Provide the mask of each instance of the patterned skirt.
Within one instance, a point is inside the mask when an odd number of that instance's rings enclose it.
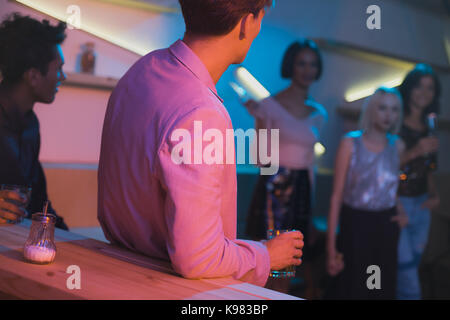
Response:
[[[311,211],[311,190],[308,170],[292,170],[281,167],[276,175],[268,176],[260,176],[254,191],[247,218],[246,229],[246,233],[249,238],[253,240],[257,240],[266,239],[268,230],[273,229],[294,229],[302,232],[306,241],[310,227]]]

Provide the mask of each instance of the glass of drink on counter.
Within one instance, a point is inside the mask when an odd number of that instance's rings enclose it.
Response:
[[[13,191],[21,195],[21,196],[26,200],[22,202],[11,199],[5,199],[6,201],[11,203],[25,210],[25,212],[27,208],[30,201],[31,197],[32,188],[29,186],[13,185],[9,184],[1,184],[0,186],[0,190]],[[8,219],[8,223],[14,224],[23,222],[23,217],[18,217],[15,221],[9,220]]]
[[[293,265],[285,268],[281,270],[271,270],[269,276],[274,279],[283,279],[295,277],[296,272],[295,269],[295,265]],[[270,229],[267,233],[267,239],[270,240],[275,237],[278,236],[283,233],[293,231],[295,231],[287,229],[287,230]]]

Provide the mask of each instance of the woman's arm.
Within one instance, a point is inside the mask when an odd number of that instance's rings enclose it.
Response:
[[[262,163],[260,156],[260,147],[261,141],[260,143],[261,134],[260,130],[267,130],[267,142],[264,154],[268,155],[268,152],[271,152],[272,148],[271,139],[272,141],[271,132],[271,123],[270,119],[257,116],[255,116],[255,126],[256,136],[253,142],[251,147],[254,152],[255,159],[257,167],[263,167],[270,166],[270,163]]]
[[[420,139],[418,143],[413,147],[408,150],[405,149],[400,158],[401,166],[421,156],[425,156],[425,155],[437,152],[439,147],[439,140],[435,137],[426,137],[421,139]]]
[[[432,172],[431,172],[429,173],[428,174],[428,192],[429,196],[427,200],[423,203],[422,207],[429,209],[431,211],[439,207],[440,203],[440,199],[435,180],[434,176]]]
[[[399,137],[398,137],[396,141],[396,145],[398,153],[400,159],[404,158],[406,151],[406,146],[403,140]]]
[[[437,151],[439,147],[439,143],[436,137],[427,137],[422,139],[417,143],[415,147],[411,148],[410,150],[406,150],[406,147],[403,141],[400,139],[397,140],[397,145],[399,153],[401,165],[403,165],[408,162],[420,156],[426,155]],[[430,172],[427,177],[428,189],[429,198],[423,203],[422,207],[427,209],[432,210],[440,206],[440,198],[437,189],[434,176],[432,172]]]
[[[268,127],[267,125],[267,121],[262,120],[264,119],[259,118],[255,118],[255,130],[258,132],[259,129],[271,129],[266,127]]]
[[[397,215],[391,218],[391,221],[394,222],[398,223],[399,227],[401,228],[405,227],[408,223],[408,217],[402,203],[399,199],[398,196],[396,202],[396,207]],[[400,160],[404,156],[406,148],[406,146],[402,139],[399,136],[396,141],[396,145],[398,153]]]
[[[353,151],[353,140],[350,138],[343,138],[341,142],[337,153],[335,167],[333,190],[330,203],[330,207],[328,219],[327,242],[327,251],[328,269],[329,273],[333,275],[336,274],[335,266],[334,264],[337,253],[336,248],[336,230],[339,218],[339,213],[341,208],[346,177],[350,159]]]
[[[400,158],[400,165],[402,166],[411,161],[421,156],[421,154],[419,148],[416,146],[406,151],[406,149],[403,153]]]

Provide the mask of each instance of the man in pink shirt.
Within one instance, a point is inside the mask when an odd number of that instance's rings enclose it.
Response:
[[[226,129],[232,129],[231,119],[214,87],[229,65],[243,62],[252,42],[259,32],[266,7],[272,4],[272,0],[180,0],[187,31],[183,40],[179,40],[167,49],[154,51],[139,60],[122,78],[110,97],[104,123],[98,178],[99,182],[98,217],[106,237],[111,242],[156,258],[170,260],[175,271],[187,278],[208,278],[228,276],[262,286],[266,283],[270,270],[301,264],[303,237],[300,232],[289,232],[264,243],[236,239],[236,166],[225,161],[196,161],[206,153],[208,144],[198,140],[198,123],[204,132],[210,129],[222,133],[223,141],[217,141],[234,154],[234,142],[226,144]],[[192,148],[177,153],[180,141]],[[184,159],[189,158],[194,160],[180,163],[174,154]],[[181,139],[178,132],[189,133]],[[186,139],[196,137],[192,143]],[[224,150],[222,160],[227,156]]]

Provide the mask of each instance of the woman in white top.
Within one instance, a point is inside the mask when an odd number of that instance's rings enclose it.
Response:
[[[256,130],[263,129],[279,129],[279,170],[277,174],[270,176],[260,176],[254,192],[253,199],[248,213],[246,233],[251,238],[257,240],[266,238],[267,231],[271,229],[294,229],[299,230],[304,234],[305,244],[303,260],[308,259],[308,252],[307,247],[311,216],[311,187],[315,157],[314,150],[315,143],[319,141],[319,134],[327,119],[327,112],[321,105],[310,98],[308,93],[311,85],[321,77],[322,71],[322,59],[316,44],[312,40],[304,39],[291,45],[287,50],[284,56],[281,73],[283,78],[292,80],[290,86],[273,97],[265,99],[259,103],[252,101],[246,104],[249,113],[256,118]]]

